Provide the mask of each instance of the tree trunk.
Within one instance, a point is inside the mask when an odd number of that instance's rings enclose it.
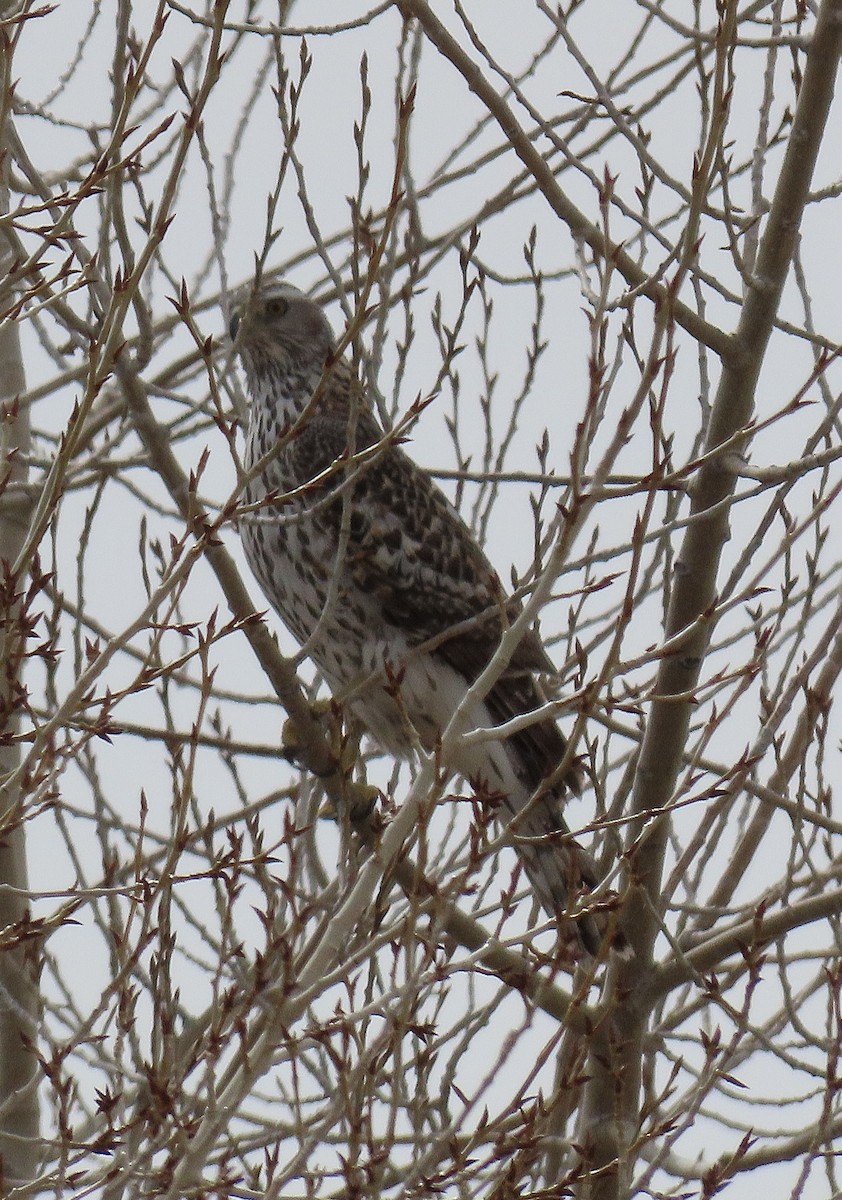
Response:
[[[39,1022],[38,972],[36,942],[14,935],[15,926],[24,929],[30,913],[25,840],[19,775],[20,747],[8,739],[19,731],[19,698],[22,690],[21,671],[26,647],[21,622],[21,593],[24,583],[23,572],[5,585],[1,625],[3,673],[0,677],[0,708],[3,742],[0,747],[0,926],[2,942],[0,953],[0,1161],[4,1195],[8,1187],[34,1179],[39,1159],[38,1066],[34,1051]],[[23,544],[28,524],[29,505],[25,498],[30,442],[29,411],[16,402],[26,387],[17,325],[7,320],[0,325],[0,397],[3,495],[0,513],[0,559],[4,575],[13,568]],[[14,296],[8,278],[13,251],[6,239],[0,245],[0,317],[9,310]],[[4,128],[0,133],[3,157],[0,185],[0,213],[9,213],[9,172]],[[2,47],[4,88],[9,89],[9,40],[4,31]]]

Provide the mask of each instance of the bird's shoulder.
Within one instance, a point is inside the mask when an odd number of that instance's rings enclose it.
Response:
[[[375,444],[383,438],[384,432],[372,412],[363,388],[344,359],[339,359],[332,365],[329,373],[317,385],[313,401],[306,406],[290,441],[287,454],[297,479],[302,483],[323,473],[330,467]],[[324,485],[331,488],[336,487],[344,477],[338,470]]]

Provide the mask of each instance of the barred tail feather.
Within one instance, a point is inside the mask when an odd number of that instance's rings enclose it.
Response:
[[[522,788],[519,795],[505,794],[502,805],[512,819],[511,832],[512,842],[536,896],[548,915],[561,922],[566,922],[585,950],[594,956],[598,953],[601,941],[601,928],[595,916],[588,912],[572,921],[567,915],[581,897],[585,896],[595,888],[597,880],[596,868],[588,852],[573,839],[561,814],[559,799],[551,794],[530,798]]]

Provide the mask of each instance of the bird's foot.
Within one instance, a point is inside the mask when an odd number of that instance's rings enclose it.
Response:
[[[329,748],[334,765],[325,775],[332,774],[338,769],[344,776],[350,773],[357,759],[360,739],[351,737],[343,723],[342,709],[334,700],[317,700],[310,707],[313,717],[322,728]],[[281,737],[282,752],[289,761],[300,762],[303,746],[296,723],[291,717],[284,721]]]
[[[344,798],[350,820],[356,826],[367,825],[374,814],[377,802],[381,794],[379,788],[366,783],[348,780],[344,792]],[[319,811],[319,819],[338,821],[338,814],[333,803],[328,799]]]
[[[380,794],[380,789],[363,781],[353,780],[352,775],[359,758],[359,735],[343,721],[342,708],[333,700],[319,700],[311,706],[312,715],[323,726],[334,764],[330,774],[339,773],[343,782],[342,791],[348,816],[355,826],[367,825],[370,821]],[[282,733],[282,744],[284,755],[291,761],[298,761],[302,747],[295,724],[290,718],[284,722]],[[336,821],[338,817],[335,805],[328,799],[318,814],[320,818]]]

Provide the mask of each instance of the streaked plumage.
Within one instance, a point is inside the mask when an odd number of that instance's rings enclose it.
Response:
[[[338,358],[322,378],[336,342],[322,308],[286,283],[251,290],[236,309],[231,328],[246,373],[251,405],[244,464],[247,470],[270,454],[260,474],[248,484],[245,501],[253,506],[270,494],[272,502],[243,517],[240,530],[247,558],[271,604],[376,741],[396,757],[411,754],[414,736],[431,749],[472,682],[495,653],[503,627],[517,610],[470,531],[429,476],[392,443],[348,469],[346,458],[378,443],[385,436],[347,362]],[[514,843],[541,904],[554,916],[594,885],[594,870],[587,853],[570,838],[560,812],[564,783],[541,792],[542,783],[558,769],[567,744],[553,720],[536,721],[504,742],[490,741],[455,751],[448,766],[501,796],[499,816],[514,818]],[[492,726],[536,709],[545,702],[534,674],[554,670],[537,636],[530,632],[521,640],[508,667],[467,723],[472,728]],[[580,941],[594,953],[599,939],[595,919],[586,916],[575,924]],[[574,771],[563,782],[576,787]],[[432,649],[417,649],[433,639]]]

